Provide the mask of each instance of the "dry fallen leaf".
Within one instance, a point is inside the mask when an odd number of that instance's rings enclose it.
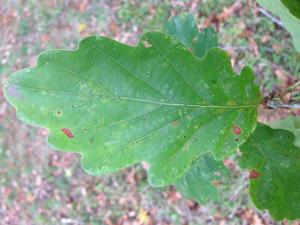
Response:
[[[147,211],[146,212],[143,208],[139,210],[138,216],[137,216],[140,223],[144,225],[149,225],[151,222],[151,220]]]
[[[224,8],[223,12],[217,16],[217,17],[220,22],[225,21],[237,11],[240,9],[241,9],[242,5],[241,1],[239,0],[237,1],[229,7],[228,8]]]
[[[78,32],[80,33],[84,31],[86,29],[87,25],[83,23],[79,23],[81,24],[78,24],[77,29]]]

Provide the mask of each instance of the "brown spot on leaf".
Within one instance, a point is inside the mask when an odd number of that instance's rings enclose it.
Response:
[[[235,125],[233,127],[233,133],[237,135],[240,135],[241,133],[241,128],[239,126]]]
[[[254,169],[253,168],[250,172],[249,177],[249,179],[255,179],[259,177],[260,177],[261,174]]]
[[[172,123],[173,127],[176,127],[178,123],[176,122],[178,121],[173,121]]]
[[[72,129],[66,128],[62,128],[61,131],[69,138],[73,138],[74,136],[71,130]]]

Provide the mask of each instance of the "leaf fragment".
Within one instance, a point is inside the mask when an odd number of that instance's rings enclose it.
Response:
[[[272,128],[277,129],[282,129],[287,130],[291,132],[295,135],[295,140],[294,144],[299,147],[300,147],[300,118],[295,116],[290,116],[282,120],[277,121],[272,124],[271,125]]]
[[[242,168],[251,170],[249,175],[250,181],[250,195],[255,205],[261,210],[265,209],[269,210],[270,214],[277,220],[281,220],[285,218],[292,220],[300,217],[300,148],[294,145],[294,135],[289,131],[278,129],[273,129],[266,125],[258,124],[256,130],[248,140],[240,148],[242,155],[239,163]]]
[[[288,9],[292,15],[299,19],[300,19],[300,1],[298,0],[281,0],[281,1]]]
[[[166,25],[165,30],[166,32],[179,40],[197,56],[203,58],[210,48],[218,47],[218,40],[217,33],[210,27],[204,29],[203,31],[199,32],[195,21],[193,16],[189,14],[181,14],[171,18]]]
[[[267,0],[257,0],[258,3],[265,8],[273,13],[277,16],[279,16],[284,26],[287,30],[287,31],[291,33],[293,39],[293,43],[295,48],[299,53],[300,51],[300,20],[290,13],[289,9],[283,4],[281,0],[271,0],[273,1]]]
[[[175,184],[178,191],[182,192],[186,198],[190,198],[198,202],[198,203],[202,203],[206,202],[210,200],[216,202],[220,202],[220,197],[217,188],[212,184],[216,181],[221,181],[225,177],[229,177],[229,171],[224,165],[222,161],[216,161],[212,155],[213,154],[206,154],[194,162],[189,170],[185,173],[183,177],[178,180]]]

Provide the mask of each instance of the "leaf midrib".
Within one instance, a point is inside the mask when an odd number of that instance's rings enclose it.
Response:
[[[213,108],[225,108],[230,109],[249,108],[255,108],[259,105],[255,104],[241,105],[211,105],[191,104],[178,103],[166,102],[161,102],[150,100],[135,98],[128,97],[124,96],[113,96],[103,97],[103,95],[86,94],[77,92],[68,92],[60,90],[56,90],[44,88],[36,88],[23,86],[15,84],[12,84],[16,87],[33,90],[38,91],[45,91],[54,92],[62,94],[66,94],[74,96],[74,95],[91,98],[91,97],[95,98],[99,98],[103,100],[111,99],[112,100],[124,100],[141,102],[159,105],[168,106],[188,107],[192,107]]]

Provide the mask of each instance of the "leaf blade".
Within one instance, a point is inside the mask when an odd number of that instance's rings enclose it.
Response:
[[[178,180],[175,184],[176,188],[187,198],[193,199],[199,203],[203,203],[209,200],[216,202],[220,202],[220,197],[218,192],[216,188],[212,183],[215,181],[220,181],[225,176],[229,176],[229,172],[224,165],[222,161],[216,161],[211,154],[206,154],[194,162],[189,170],[185,173],[183,177]]]
[[[277,121],[272,124],[271,125],[272,128],[277,129],[282,129],[287,130],[291,132],[295,135],[295,140],[294,144],[299,147],[300,147],[300,117],[290,116],[282,120]]]
[[[167,23],[165,29],[166,33],[176,38],[180,41],[196,55],[200,58],[203,58],[210,48],[218,47],[218,38],[216,32],[210,27],[204,29],[203,31],[199,32],[195,21],[193,16],[189,14],[181,14],[171,18]]]
[[[88,173],[96,175],[113,172],[141,161],[146,161],[150,163],[149,176],[150,182],[156,186],[163,186],[172,183],[184,174],[194,160],[207,152],[213,152],[217,159],[222,159],[232,153],[252,132],[256,123],[256,108],[260,101],[260,94],[258,88],[254,83],[254,76],[250,68],[245,68],[238,77],[233,71],[227,54],[219,49],[212,49],[203,60],[191,55],[182,44],[169,36],[156,32],[151,32],[144,35],[136,47],[131,47],[103,37],[91,37],[81,41],[78,49],[74,51],[58,50],[48,51],[40,56],[36,67],[19,72],[11,76],[4,91],[6,98],[18,108],[18,115],[20,119],[29,123],[48,128],[51,133],[47,141],[55,148],[81,153],[83,167]],[[243,130],[238,140],[232,129],[233,123]],[[72,132],[71,139],[62,129]],[[227,121],[231,121],[228,126]]]
[[[296,0],[281,0],[282,3],[289,9],[290,13],[296,17],[296,18],[300,19],[300,2]]]
[[[300,156],[300,148],[293,145],[294,135],[288,131],[282,130],[275,130],[263,124],[258,124],[257,129],[244,145],[240,147],[242,153],[242,157],[239,162],[242,168],[248,169],[252,171],[250,174],[250,194],[253,201],[260,210],[268,209],[273,217],[278,220],[281,220],[285,218],[292,220],[300,217],[300,196],[299,192],[300,188],[300,178],[299,174],[300,166],[299,160]]]

